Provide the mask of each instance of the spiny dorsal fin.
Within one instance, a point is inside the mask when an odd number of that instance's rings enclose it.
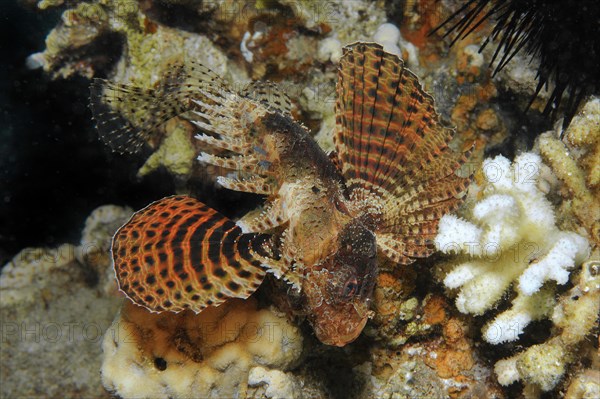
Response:
[[[173,196],[157,201],[135,213],[131,220],[118,230],[113,240],[112,250],[116,275],[120,288],[132,301],[153,311],[171,311],[176,312],[188,309],[198,312],[208,306],[217,306],[228,298],[248,298],[260,285],[266,273],[260,262],[272,256],[267,245],[269,235],[259,234],[244,234],[234,222],[198,201],[187,196]]]
[[[119,84],[109,81],[95,78],[90,87],[90,106],[100,138],[115,151],[122,153],[136,153],[148,142],[154,132],[152,127],[157,106],[155,90],[143,89],[129,85]]]

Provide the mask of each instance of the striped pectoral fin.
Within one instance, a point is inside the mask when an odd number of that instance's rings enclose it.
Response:
[[[387,258],[395,262],[404,265],[412,264],[418,258],[422,258],[430,256],[434,251],[431,243],[431,239],[427,238],[425,235],[405,236],[401,234],[385,233],[376,234],[376,241],[379,248]]]
[[[114,150],[122,153],[129,152],[136,152],[156,134],[159,127],[174,117],[183,115],[194,110],[208,112],[216,119],[222,112],[222,104],[228,95],[233,94],[215,72],[200,64],[188,61],[184,64],[173,64],[168,67],[155,88],[147,89],[128,84],[123,84],[101,79],[94,79],[90,87],[90,105],[101,139]],[[194,105],[192,101],[199,103]]]
[[[242,231],[247,232],[263,232],[277,227],[288,221],[287,216],[284,209],[285,207],[282,199],[278,197],[272,200],[267,202],[264,209],[257,214],[254,212],[249,213],[236,222],[237,225],[241,227]]]
[[[121,290],[135,303],[156,312],[167,311],[178,312],[187,309],[199,312],[206,307],[219,305],[228,298],[247,298],[259,287],[263,280],[266,272],[261,263],[272,256],[268,249],[269,236],[262,234],[244,234],[234,222],[198,201],[187,196],[174,196],[160,200],[135,213],[131,220],[118,230],[113,240],[112,250],[117,279]]]
[[[134,153],[139,151],[148,140],[152,133],[144,129],[138,124],[134,124],[131,120],[135,118],[137,112],[131,107],[135,104],[141,111],[153,109],[156,98],[154,90],[145,90],[131,86],[119,84],[101,79],[94,79],[90,87],[90,106],[100,138],[106,144],[110,146],[112,150],[122,153]]]
[[[353,185],[376,193],[382,190],[395,194],[404,187],[422,183],[441,183],[466,161],[467,154],[454,154],[448,145],[453,136],[453,131],[443,127],[435,110],[433,98],[423,90],[416,75],[409,71],[398,57],[385,52],[381,46],[371,43],[356,43],[345,48],[340,64],[337,88],[336,119],[337,128],[335,138],[336,149],[342,174]]]
[[[145,89],[131,85],[117,83],[101,79],[95,79],[90,87],[90,105],[96,124],[101,139],[115,151],[122,153],[135,153],[146,143],[157,134],[158,129],[162,124],[186,111],[186,105],[182,96],[178,93],[167,93],[159,89]]]

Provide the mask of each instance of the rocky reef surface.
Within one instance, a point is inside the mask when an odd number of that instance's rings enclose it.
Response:
[[[535,89],[534,70],[516,57],[495,79],[487,66],[493,54],[477,51],[489,27],[485,24],[453,46],[437,35],[427,35],[457,5],[448,1],[290,1],[96,0],[72,2],[60,0],[22,0],[24,6],[62,10],[62,19],[47,36],[45,48],[27,58],[29,68],[40,68],[55,79],[105,77],[151,89],[174,62],[197,61],[209,67],[240,89],[253,80],[275,80],[293,101],[292,115],[308,126],[323,149],[331,151],[337,69],[343,46],[358,40],[375,41],[402,57],[432,95],[444,122],[458,131],[453,146],[460,148],[474,144],[474,153],[464,172],[475,174],[465,206],[442,220],[436,242],[438,254],[409,266],[399,267],[382,261],[373,304],[374,315],[357,341],[341,349],[321,345],[302,320],[293,320],[275,306],[268,283],[249,301],[234,301],[200,314],[152,314],[125,301],[116,288],[109,252],[111,235],[131,214],[133,210],[109,205],[97,209],[89,216],[78,243],[52,248],[24,249],[3,267],[0,275],[1,397],[59,397],[185,398],[189,397],[284,398],[600,398],[599,317],[600,295],[600,99],[591,97],[564,131],[539,117],[545,91],[525,117],[520,111]],[[202,148],[191,123],[174,118],[148,144],[150,151],[138,174],[142,177],[161,169],[172,175],[182,193],[194,192],[196,181],[211,181],[216,173],[195,160]]]

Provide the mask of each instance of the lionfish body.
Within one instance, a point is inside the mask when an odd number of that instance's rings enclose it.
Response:
[[[451,151],[447,145],[453,132],[440,126],[432,98],[422,91],[417,79],[395,55],[387,54],[376,44],[357,43],[346,48],[341,61],[338,84],[336,148],[333,160],[320,149],[307,130],[291,117],[289,99],[269,84],[252,84],[239,93],[233,91],[215,74],[199,64],[175,67],[157,90],[144,90],[97,80],[92,87],[92,107],[101,136],[118,150],[136,148],[161,124],[175,116],[184,116],[202,131],[197,138],[219,151],[220,155],[201,153],[200,161],[233,171],[217,180],[225,188],[267,195],[264,210],[257,216],[246,216],[235,223],[194,199],[182,196],[164,198],[137,212],[116,234],[112,244],[115,269],[121,290],[136,303],[154,311],[200,311],[207,306],[215,306],[232,297],[247,298],[261,285],[267,271],[291,284],[318,338],[326,344],[342,346],[356,339],[369,317],[369,306],[376,278],[378,250],[396,263],[407,264],[432,252],[431,244],[440,217],[457,206],[469,180],[455,174],[468,155]],[[135,117],[140,107],[154,118],[145,121]]]

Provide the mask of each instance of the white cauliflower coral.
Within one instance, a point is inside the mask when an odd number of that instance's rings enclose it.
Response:
[[[588,240],[575,233],[562,231],[556,227],[552,206],[537,186],[537,179],[543,165],[539,156],[532,153],[524,153],[517,157],[512,165],[509,160],[501,156],[485,160],[483,164],[484,183],[479,194],[480,199],[468,210],[468,221],[452,215],[445,215],[439,222],[439,232],[435,240],[436,248],[445,253],[462,253],[462,262],[454,266],[443,280],[446,287],[459,290],[455,305],[461,312],[480,315],[494,307],[512,284],[517,293],[512,308],[502,313],[484,327],[484,339],[493,344],[516,340],[526,326],[531,322],[548,316],[555,302],[552,286],[544,283],[552,280],[561,285],[568,282],[570,270],[585,260],[589,252]]]

